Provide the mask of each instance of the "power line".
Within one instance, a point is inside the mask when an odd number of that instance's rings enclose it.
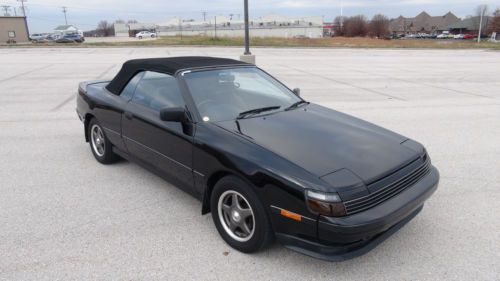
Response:
[[[26,8],[24,4],[24,2],[27,2],[27,0],[16,0],[21,3],[21,7],[20,7],[23,13],[23,16],[26,17]]]
[[[0,6],[0,7],[4,9],[4,16],[10,16],[9,12],[10,8],[11,7],[7,5],[4,5]]]
[[[47,22],[52,22],[56,23],[60,22],[59,20],[51,18],[42,18],[38,17],[30,16],[30,19],[35,20]],[[90,23],[72,22],[74,24],[80,26],[85,26],[94,27],[98,24]]]

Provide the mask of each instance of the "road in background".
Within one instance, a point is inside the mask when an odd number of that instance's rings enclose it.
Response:
[[[113,77],[125,60],[134,58],[197,55],[239,58],[242,48],[81,48],[0,49],[0,279],[11,280],[99,279],[240,280],[399,280],[403,279],[500,280],[500,92],[500,52],[473,50],[277,49],[254,47],[258,65],[285,82],[290,88],[301,87],[304,99],[368,120],[424,143],[434,163],[442,173],[440,187],[417,217],[380,246],[364,256],[341,263],[327,263],[295,253],[277,244],[265,251],[251,255],[236,252],[223,242],[214,226],[210,215],[201,216],[200,202],[138,166],[124,161],[114,165],[101,165],[94,160],[89,147],[84,141],[83,128],[75,112],[75,95],[79,81]]]

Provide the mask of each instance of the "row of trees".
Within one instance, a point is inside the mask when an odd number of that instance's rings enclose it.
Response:
[[[390,35],[390,21],[388,17],[382,14],[376,14],[370,21],[363,15],[359,15],[348,17],[336,17],[334,21],[335,29],[335,33],[337,36],[356,37],[363,37],[367,36],[380,38]],[[492,14],[493,18],[488,23],[486,33],[490,34],[494,32],[500,32],[500,9],[498,9]],[[481,16],[486,16],[488,13],[488,7],[485,5],[480,5],[476,10],[476,20]],[[482,33],[484,34],[484,29]],[[479,25],[478,21],[477,25]]]
[[[350,17],[336,17],[334,21],[335,29],[335,33],[337,36],[356,37],[363,37],[367,36],[376,37],[383,37],[389,35],[390,31],[389,27],[390,21],[388,17],[382,14],[376,14],[370,21],[363,15],[358,15]]]
[[[500,9],[497,9],[493,14],[493,18],[489,23],[487,30],[487,34],[491,34],[494,32],[500,33]]]

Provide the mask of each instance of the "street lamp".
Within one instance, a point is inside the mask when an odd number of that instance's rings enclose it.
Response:
[[[248,4],[248,0],[244,0],[244,11],[245,31],[245,50],[244,54],[240,56],[240,60],[248,63],[255,64],[255,55],[252,55],[249,48],[249,43],[250,45],[249,38],[249,25]]]

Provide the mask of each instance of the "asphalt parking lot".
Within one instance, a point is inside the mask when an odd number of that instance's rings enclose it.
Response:
[[[277,244],[264,252],[248,255],[234,251],[220,238],[209,215],[201,216],[201,203],[135,164],[124,162],[109,166],[97,164],[84,140],[82,126],[75,113],[75,95],[79,81],[113,77],[124,61],[131,58],[192,55],[205,55],[237,58],[242,51],[238,48],[176,48],[32,48],[0,49],[0,280],[92,280],[149,280],[153,279],[178,280],[404,280],[500,280],[500,52],[473,50],[282,49],[260,48],[251,50],[257,55],[257,64],[283,81],[291,88],[300,87],[305,99],[360,117],[415,139],[425,144],[434,163],[442,173],[440,187],[416,218],[381,245],[364,256],[341,263],[327,263],[295,253]]]

